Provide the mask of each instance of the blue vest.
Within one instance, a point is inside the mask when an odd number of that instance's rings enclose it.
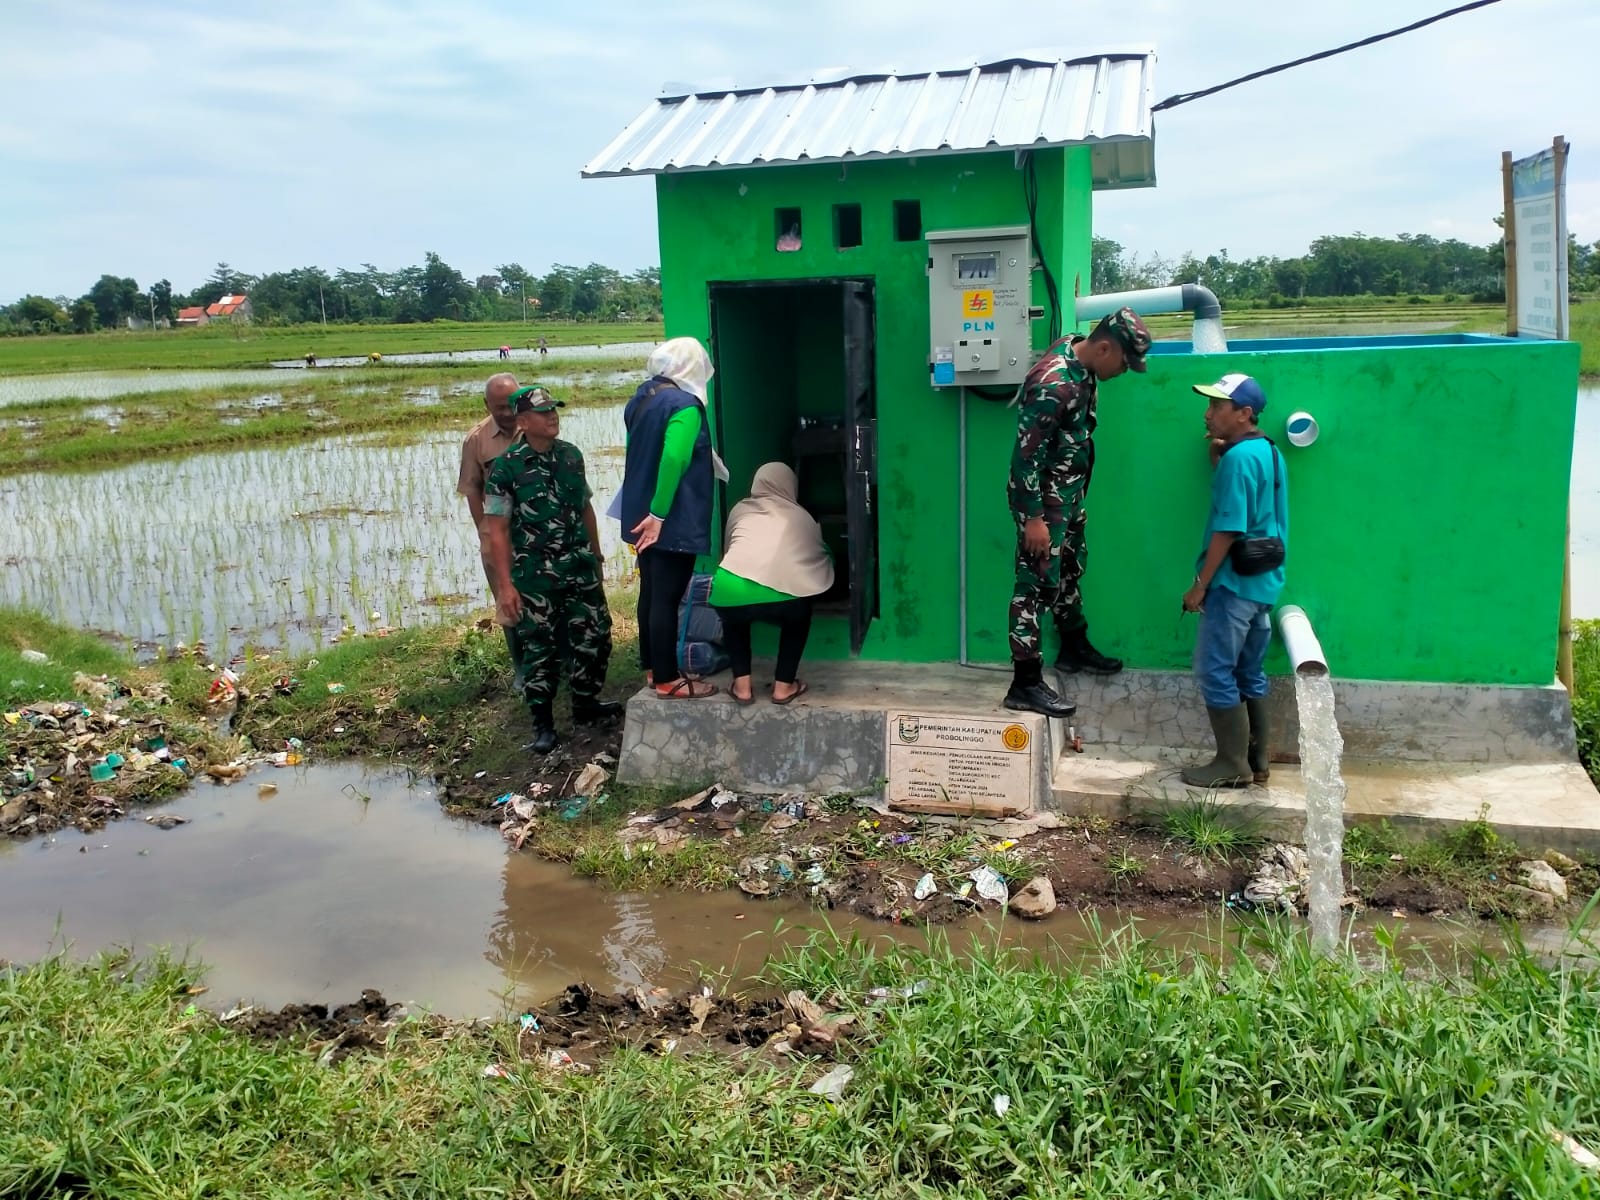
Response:
[[[661,465],[666,428],[673,416],[691,406],[700,408],[702,421],[692,456],[663,522],[656,548],[668,551],[702,555],[709,552],[714,478],[708,422],[704,406],[694,395],[678,388],[668,380],[659,377],[643,383],[625,407],[623,417],[627,435],[625,470],[620,505],[622,538],[630,544],[637,540],[633,530],[649,513]]]

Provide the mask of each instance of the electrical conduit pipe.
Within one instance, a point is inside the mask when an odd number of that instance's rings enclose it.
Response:
[[[1298,605],[1286,605],[1279,608],[1276,614],[1280,633],[1295,673],[1303,675],[1325,675],[1329,673],[1324,653],[1306,614]]]

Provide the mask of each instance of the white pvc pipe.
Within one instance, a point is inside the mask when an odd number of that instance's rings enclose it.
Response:
[[[1285,605],[1277,610],[1279,631],[1294,670],[1297,674],[1324,675],[1329,673],[1324,653],[1306,614],[1299,606]]]
[[[1127,306],[1141,313],[1156,313],[1179,312],[1184,310],[1182,284],[1168,287],[1083,296],[1075,300],[1076,317],[1080,322],[1101,317]]]

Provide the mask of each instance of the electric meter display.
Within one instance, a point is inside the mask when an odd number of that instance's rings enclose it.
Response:
[[[1032,267],[1029,230],[1024,226],[932,231],[927,233],[930,335],[930,383],[935,387],[966,386],[1010,386],[1022,381],[1030,364]]]

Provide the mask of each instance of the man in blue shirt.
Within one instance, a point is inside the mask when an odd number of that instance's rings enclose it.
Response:
[[[1212,762],[1182,770],[1183,782],[1201,788],[1236,787],[1269,780],[1269,739],[1264,662],[1271,636],[1270,613],[1284,586],[1288,526],[1287,479],[1281,454],[1257,426],[1267,400],[1258,382],[1245,374],[1228,374],[1212,385],[1195,385],[1194,390],[1209,400],[1204,419],[1214,461],[1210,508],[1193,583],[1182,599],[1183,611],[1201,613],[1194,666],[1218,748]]]

